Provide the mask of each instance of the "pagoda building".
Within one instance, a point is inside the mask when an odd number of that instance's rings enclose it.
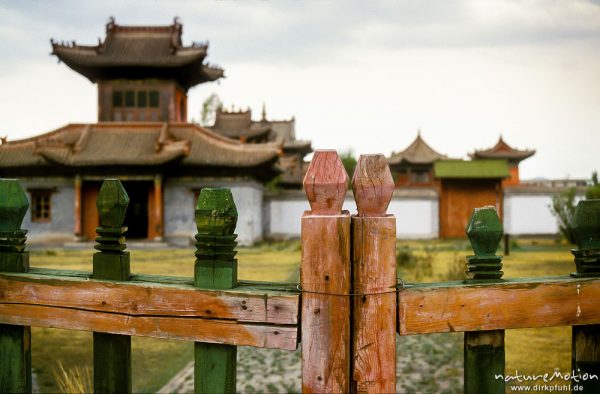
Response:
[[[282,145],[282,152],[277,166],[281,171],[277,184],[284,188],[301,188],[303,179],[307,168],[304,158],[307,154],[313,151],[311,141],[296,139],[295,130],[295,116],[288,120],[273,120],[267,119],[266,108],[263,104],[261,119],[257,121],[252,119],[251,109],[241,110],[219,108],[216,112],[214,125],[209,128],[213,131],[224,136],[238,140],[242,143],[255,144],[273,143]]]
[[[416,138],[408,147],[401,151],[392,153],[388,160],[388,164],[393,175],[396,187],[427,187],[435,185],[433,167],[435,161],[448,158],[446,156],[436,151],[424,141],[419,130]]]
[[[505,142],[501,135],[498,141],[492,148],[481,150],[476,150],[469,155],[473,160],[480,159],[506,159],[508,164],[510,176],[502,181],[502,186],[514,186],[520,184],[519,169],[519,163],[523,160],[535,155],[535,150],[519,150],[512,147]]]
[[[116,177],[122,180],[130,199],[125,225],[129,227],[127,237],[149,240],[164,240],[188,244],[195,231],[193,211],[199,190],[208,186],[231,186],[240,214],[238,229],[240,243],[250,243],[263,237],[260,210],[262,203],[263,183],[276,177],[280,171],[277,166],[281,150],[281,143],[244,144],[187,121],[187,92],[194,86],[223,78],[223,70],[206,63],[208,44],[204,43],[184,46],[182,42],[182,25],[176,20],[168,26],[119,26],[112,18],[106,26],[106,37],[96,45],[51,42],[52,52],[60,61],[98,86],[98,122],[90,124],[69,124],[56,130],[27,139],[5,142],[0,145],[0,177],[19,177],[29,193],[31,209],[24,223],[32,240],[65,242],[74,238],[93,239],[99,222],[95,201],[102,179]]]

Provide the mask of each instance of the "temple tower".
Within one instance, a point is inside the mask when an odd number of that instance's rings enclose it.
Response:
[[[68,43],[60,43],[52,41],[52,53],[72,69],[98,85],[98,122],[105,122],[187,122],[187,91],[193,86],[223,77],[223,70],[205,63],[209,43],[193,43],[189,46],[182,46],[182,26],[176,17],[172,25],[162,26],[118,26],[112,17],[106,26],[106,37],[95,45],[79,45],[74,42]]]

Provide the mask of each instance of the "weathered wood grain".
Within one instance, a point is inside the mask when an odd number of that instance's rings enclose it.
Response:
[[[313,214],[327,214],[336,215],[340,213],[342,208],[348,185],[348,176],[336,151],[334,150],[316,150],[314,154],[303,181],[303,186],[306,194]]]
[[[302,390],[306,393],[347,393],[350,388],[350,279],[350,217],[348,213],[327,216],[313,215],[307,212],[302,219],[302,253],[301,270],[302,302]]]
[[[358,216],[352,217],[352,310],[352,391],[359,393],[390,393],[395,391],[396,381],[396,257],[395,253],[396,235],[396,222],[394,217],[386,213],[394,188],[394,183],[384,155],[361,155],[352,178],[352,186],[358,210]]]
[[[464,336],[464,394],[476,394],[480,393],[501,394],[505,392],[505,379],[496,379],[498,375],[504,376],[505,363],[504,330],[493,330],[466,332]],[[501,261],[503,257],[495,255],[503,233],[502,224],[496,210],[492,205],[474,209],[466,229],[466,233],[475,254],[467,257],[467,282],[476,281],[491,283],[501,278],[503,274]]]
[[[312,210],[304,213],[301,222],[301,237],[302,251],[300,280],[302,289],[302,312],[301,316],[302,348],[302,393],[345,393],[350,391],[350,319],[351,301],[349,296],[351,287],[350,246],[350,214],[341,210],[347,189],[348,177],[336,151],[316,151],[303,182],[305,191]]]
[[[353,293],[357,294],[353,299],[352,349],[353,367],[352,378],[355,392],[364,393],[390,393],[395,391],[396,377],[396,262],[395,256],[396,226],[395,217],[360,217],[352,216],[352,261]]]
[[[442,332],[455,332],[560,326],[591,324],[600,324],[600,309],[597,305],[597,301],[600,297],[600,278],[572,278],[564,276],[561,277],[520,279],[489,283],[465,284],[461,282],[452,282],[412,285],[401,290],[399,294],[398,315],[398,328],[400,335],[407,335]]]
[[[227,188],[204,188],[200,193],[195,214],[195,219],[198,232],[196,238],[196,256],[194,282],[196,286],[217,289],[230,289],[237,286],[237,261],[234,257],[236,244],[234,232],[237,222],[238,214],[231,190]],[[207,394],[212,393],[236,393],[236,378],[237,346],[210,343],[195,342],[195,349],[194,389],[195,393]]]
[[[286,349],[295,351],[297,344],[297,326],[285,326],[265,325],[253,323],[241,323],[231,320],[223,320],[199,318],[164,316],[135,316],[124,314],[120,314],[36,305],[8,304],[0,304],[0,323],[88,331],[93,331],[124,335],[153,337],[236,345]]]
[[[577,326],[572,326],[572,370],[583,377],[585,375],[591,376],[594,375],[599,378],[594,379],[581,379],[577,384],[583,387],[582,393],[600,393],[600,324],[595,325]]]
[[[19,181],[12,179],[0,179],[0,271],[9,272],[27,272],[29,268],[29,254],[25,251],[26,239],[25,235],[27,231],[20,228],[29,205],[27,197]],[[32,391],[31,359],[31,337],[30,326],[0,324],[0,393],[27,393]]]
[[[395,187],[394,182],[385,157],[383,154],[372,154],[368,155],[360,155],[355,171],[352,178],[352,187],[358,211],[358,215],[362,217],[367,217],[371,216],[380,217],[385,215]]]
[[[0,273],[0,304],[21,304],[40,305],[139,316],[173,316],[236,320],[240,322],[288,325],[298,324],[299,304],[299,295],[277,291],[269,292],[268,285],[263,284],[263,289],[255,292],[241,292],[237,288],[230,291],[199,289],[190,284],[178,284],[142,282],[117,282],[89,280],[84,277],[60,276],[58,271],[48,271],[52,275],[39,274],[40,270],[35,273],[20,274]],[[153,281],[161,277],[151,277]]]
[[[492,330],[488,331],[466,332],[464,339],[464,394],[493,393],[505,393],[505,383],[503,379],[495,377],[499,375],[504,377],[505,355],[504,342],[505,330]]]
[[[130,275],[130,257],[129,252],[123,250],[126,248],[124,234],[127,230],[123,224],[129,200],[127,193],[118,179],[107,179],[103,183],[98,194],[96,203],[99,215],[100,227],[96,230],[98,235],[95,247],[99,252],[95,253],[93,257],[93,278],[106,280],[127,281]],[[132,392],[131,369],[131,336],[108,334],[102,330],[93,332],[94,391],[98,393],[128,393]]]
[[[576,272],[570,275],[576,277],[594,277],[600,280],[600,199],[579,201],[573,219],[573,229],[578,248],[572,251],[575,257]],[[582,379],[577,384],[583,387],[582,393],[600,393],[600,343],[600,324],[584,326],[572,326],[572,370],[581,375],[595,375],[597,379]]]

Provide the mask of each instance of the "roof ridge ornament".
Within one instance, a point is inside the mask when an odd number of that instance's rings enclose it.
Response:
[[[110,16],[109,19],[109,20],[106,25],[106,33],[108,34],[116,25],[115,19],[114,16]]]

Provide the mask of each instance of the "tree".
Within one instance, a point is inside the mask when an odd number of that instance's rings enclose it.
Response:
[[[357,160],[356,160],[354,151],[350,148],[348,148],[340,153],[340,158],[345,169],[349,177],[352,178],[355,169],[357,164]]]
[[[576,206],[575,202],[576,188],[570,188],[552,196],[552,203],[550,207],[553,214],[557,219],[560,233],[567,239],[569,243],[574,244],[575,242],[574,232],[572,226],[572,218],[573,218]]]
[[[600,185],[598,181],[598,175],[596,171],[593,171],[591,179],[591,183],[586,190],[586,199],[600,199]]]
[[[202,104],[200,124],[203,126],[210,126],[214,124],[215,119],[216,115],[216,111],[222,108],[223,104],[218,95],[213,92]]]

